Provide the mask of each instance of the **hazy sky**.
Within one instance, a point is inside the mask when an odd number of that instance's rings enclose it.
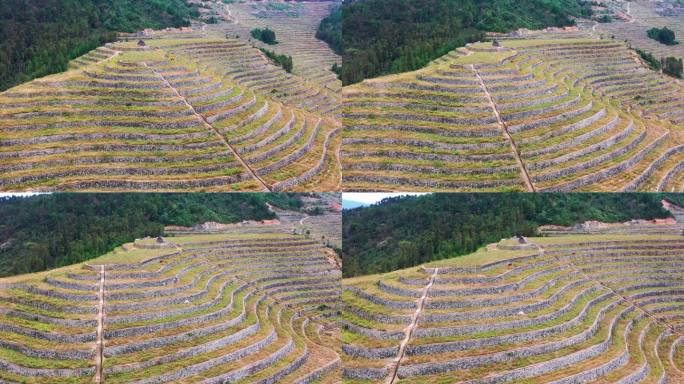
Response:
[[[368,204],[372,204],[380,201],[385,198],[390,197],[410,195],[423,195],[428,193],[343,193],[343,200],[348,200],[360,202]]]

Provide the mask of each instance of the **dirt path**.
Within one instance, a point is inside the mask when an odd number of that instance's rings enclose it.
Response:
[[[497,107],[486,86],[478,70],[471,63],[470,68],[475,74],[480,84],[481,88],[484,92],[500,126],[511,147],[519,167],[521,171],[521,175],[529,192],[535,192],[535,189],[530,179],[529,174],[521,157],[514,140],[508,131],[506,124],[503,121]]]
[[[170,83],[163,75],[154,68],[148,67],[146,63],[143,63],[144,66],[151,69],[169,88],[173,90],[177,97],[182,100],[185,105],[197,116],[202,120],[204,124],[214,132],[223,142],[227,146],[234,156],[250,174],[260,184],[264,191],[270,192],[271,190],[267,183],[259,177],[256,173],[244,160],[235,149],[217,129],[202,115],[195,110],[193,106],[189,103],[185,97],[181,95],[177,89],[173,86]]]
[[[100,271],[100,283],[98,297],[99,302],[98,305],[97,326],[96,341],[96,361],[95,382],[100,383],[104,382],[103,373],[103,341],[104,313],[104,306],[105,268],[102,264]]]
[[[417,325],[418,320],[423,310],[426,299],[430,289],[431,288],[438,273],[439,268],[436,268],[430,278],[429,282],[425,287],[422,296],[417,300],[418,305],[416,310],[412,317],[412,321],[405,331],[405,337],[401,342],[397,356],[393,362],[390,373],[385,383],[388,384],[393,384],[395,381],[397,376],[397,372],[404,355],[406,347]]]

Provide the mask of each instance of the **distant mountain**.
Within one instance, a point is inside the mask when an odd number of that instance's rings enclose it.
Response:
[[[342,204],[343,209],[353,209],[361,207],[369,206],[370,204],[365,203],[357,201],[343,199]]]

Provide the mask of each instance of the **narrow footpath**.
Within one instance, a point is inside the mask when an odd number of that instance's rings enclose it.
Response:
[[[501,129],[507,139],[508,140],[519,167],[521,171],[521,175],[529,192],[536,192],[535,188],[530,179],[529,174],[517,148],[517,146],[514,140],[510,134],[506,125],[503,121],[497,107],[486,86],[478,70],[471,63],[470,67],[478,79],[481,88],[485,94]]]
[[[436,277],[438,273],[439,268],[436,268],[430,278],[429,282],[425,287],[421,296],[417,301],[417,308],[412,317],[410,325],[405,330],[405,337],[400,344],[396,359],[392,361],[388,377],[385,383],[388,384],[393,384],[397,377],[398,369],[404,356],[406,347],[417,325],[418,320],[424,308],[424,305],[430,289],[434,283]]]
[[[150,67],[146,63],[142,63],[145,67],[151,69],[169,88],[173,90],[177,97],[198,117],[202,120],[204,124],[214,132],[223,142],[229,149],[233,155],[250,174],[261,186],[264,191],[271,192],[271,189],[265,181],[258,176],[256,172],[252,169],[218,129],[213,126],[202,114],[198,113],[185,97],[181,95],[177,89],[173,86],[170,83],[162,74],[155,69]]]
[[[104,383],[103,372],[103,347],[104,339],[103,332],[105,311],[104,310],[104,302],[105,298],[104,294],[105,282],[105,268],[102,264],[100,271],[100,281],[98,297],[97,333],[96,334],[96,362],[95,383]]]

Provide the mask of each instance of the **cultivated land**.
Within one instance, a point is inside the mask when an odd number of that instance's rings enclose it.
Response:
[[[340,175],[338,157],[341,127],[334,114],[339,105],[339,95],[325,83],[297,74],[289,74],[249,43],[223,31],[227,24],[223,20],[210,28],[197,26],[188,31],[159,31],[143,36],[145,47],[137,45],[139,36],[99,48],[73,61],[69,71],[30,82],[0,93],[0,190],[204,190],[208,191],[285,190],[329,191],[339,189]],[[288,32],[277,37],[286,45]],[[295,58],[295,68],[304,68],[302,62]],[[293,31],[291,41],[300,41]],[[307,45],[294,43],[289,49]],[[310,5],[302,4],[301,9],[308,10]]]
[[[490,43],[479,43],[455,50],[418,71],[371,79],[344,89],[342,121],[344,126],[342,157],[344,190],[561,191],[682,190],[684,163],[681,129],[684,125],[684,86],[676,80],[649,70],[622,41],[594,39],[585,31],[542,31],[499,37],[502,47],[495,47]]]
[[[385,383],[672,383],[684,381],[684,289],[681,226],[633,224],[613,227],[625,229],[602,233],[568,232],[561,236],[530,238],[525,245],[509,238],[472,254],[386,274],[344,279],[342,324],[343,376],[346,382]]]
[[[331,92],[339,100],[341,83],[331,69],[334,63],[341,65],[342,61],[341,57],[334,53],[325,42],[315,38],[316,31],[322,19],[329,15],[336,1],[305,2],[301,3],[293,2],[286,3],[269,0],[268,1],[234,2],[223,6],[225,10],[222,14],[227,22],[208,28],[220,30],[230,35],[235,34],[241,39],[252,43],[256,46],[282,54],[292,56],[294,63],[294,73],[320,85]],[[269,45],[251,37],[250,33],[253,28],[269,28],[275,32],[279,44]]]
[[[684,44],[680,44],[668,46],[648,37],[646,32],[653,27],[661,28],[667,27],[675,32],[676,38],[681,41],[684,36],[684,14],[674,15],[661,15],[656,11],[661,2],[651,1],[607,1],[611,13],[620,12],[628,17],[626,21],[618,19],[610,23],[599,23],[594,25],[583,24],[598,34],[608,37],[614,36],[617,41],[627,40],[633,47],[642,49],[651,53],[657,58],[672,56],[678,58],[684,58]]]
[[[86,263],[37,274],[0,279],[0,381],[32,383],[88,383],[92,382],[139,383],[179,382],[184,383],[331,383],[339,380],[339,355],[331,346],[335,331],[328,320],[339,298],[341,271],[330,259],[320,241],[293,234],[290,226],[250,224],[212,232],[186,231],[159,244],[156,239],[142,239]]]

